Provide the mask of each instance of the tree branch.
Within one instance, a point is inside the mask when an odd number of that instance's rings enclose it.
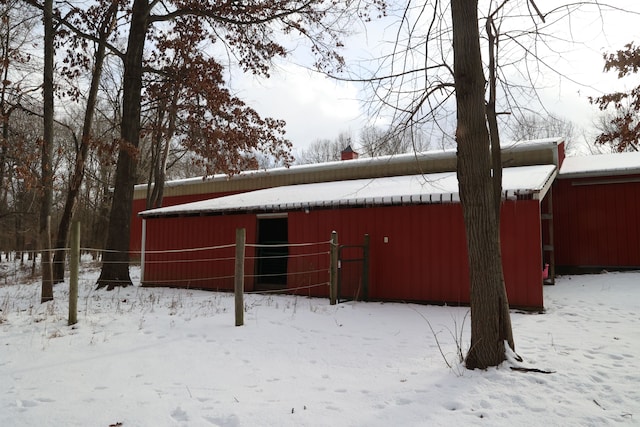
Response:
[[[169,13],[162,15],[149,15],[149,22],[158,22],[169,21],[182,16],[195,16],[212,19],[215,21],[227,24],[245,26],[263,24],[284,18],[293,14],[302,13],[314,2],[308,1],[299,7],[294,9],[286,9],[278,13],[263,18],[255,17],[248,19],[234,19],[214,13],[213,11],[199,8],[181,8]],[[242,17],[242,13],[236,13]]]

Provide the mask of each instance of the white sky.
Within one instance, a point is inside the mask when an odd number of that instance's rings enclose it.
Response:
[[[588,96],[597,96],[601,93],[631,87],[634,81],[620,82],[614,73],[603,73],[602,53],[616,51],[634,39],[639,17],[619,12],[606,11],[602,14],[593,7],[575,14],[570,20],[564,20],[553,27],[554,36],[572,38],[576,43],[557,43],[553,46],[557,51],[544,54],[545,59],[555,66],[575,82],[546,71],[537,78],[537,88],[546,107],[550,112],[575,122],[579,127],[586,128],[593,123],[597,109],[588,103]],[[290,62],[282,62],[274,71],[270,80],[258,79],[235,72],[231,80],[232,88],[250,105],[263,115],[284,119],[287,123],[287,136],[294,144],[294,150],[304,148],[310,143],[318,139],[335,139],[342,131],[350,131],[357,140],[359,130],[367,123],[366,105],[362,102],[366,95],[358,84],[333,81]],[[348,62],[355,63],[360,60],[375,57],[384,43],[392,40],[395,34],[394,19],[389,18],[366,28],[367,33],[361,33],[346,40]],[[635,0],[614,0],[617,7],[640,11],[640,4]],[[560,3],[553,0],[537,0],[537,4],[544,13]]]

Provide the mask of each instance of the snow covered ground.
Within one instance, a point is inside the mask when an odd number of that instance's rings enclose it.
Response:
[[[234,327],[233,295],[200,291],[131,287],[110,292],[93,290],[98,271],[85,268],[81,276],[78,325],[67,327],[68,284],[56,285],[54,302],[40,305],[38,281],[23,280],[4,263],[0,272],[0,426],[15,426],[457,426],[472,425],[505,426],[536,425],[545,426],[640,425],[640,272],[560,277],[556,286],[545,287],[546,314],[512,313],[517,350],[524,363],[509,362],[488,371],[466,371],[456,359],[457,342],[468,345],[469,320],[467,308],[387,303],[348,303],[330,307],[327,300],[290,296],[245,295],[245,326]],[[511,371],[514,365],[540,369],[551,373]]]

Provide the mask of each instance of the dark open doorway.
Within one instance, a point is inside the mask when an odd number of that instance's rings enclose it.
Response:
[[[258,247],[256,253],[258,258],[256,264],[256,287],[286,287],[287,278],[288,246],[288,224],[287,217],[258,218],[258,222],[257,226],[258,232],[258,245],[267,245]]]

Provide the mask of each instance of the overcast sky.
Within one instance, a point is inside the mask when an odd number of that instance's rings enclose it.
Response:
[[[289,61],[278,63],[270,79],[259,79],[234,72],[231,81],[232,88],[250,105],[263,115],[283,119],[287,122],[287,135],[294,145],[294,151],[302,149],[315,140],[336,138],[340,132],[350,131],[357,140],[359,131],[369,119],[364,101],[367,95],[358,84],[338,82],[312,72]],[[574,15],[570,20],[564,20],[553,27],[559,37],[576,40],[571,44],[558,42],[555,47],[559,52],[548,52],[543,57],[569,77],[563,78],[551,72],[545,72],[538,79],[536,83],[546,107],[551,113],[564,117],[587,129],[594,120],[596,109],[588,103],[588,96],[597,96],[602,93],[631,87],[632,81],[620,82],[614,73],[604,73],[602,54],[620,49],[637,37],[640,16],[608,10],[601,14],[596,8],[592,7]],[[392,40],[395,34],[394,18],[389,18],[372,26],[346,40],[345,57],[352,63],[377,56],[385,42]],[[618,7],[640,11],[640,0],[610,0]],[[560,3],[556,0],[537,0],[536,3],[544,14]]]

